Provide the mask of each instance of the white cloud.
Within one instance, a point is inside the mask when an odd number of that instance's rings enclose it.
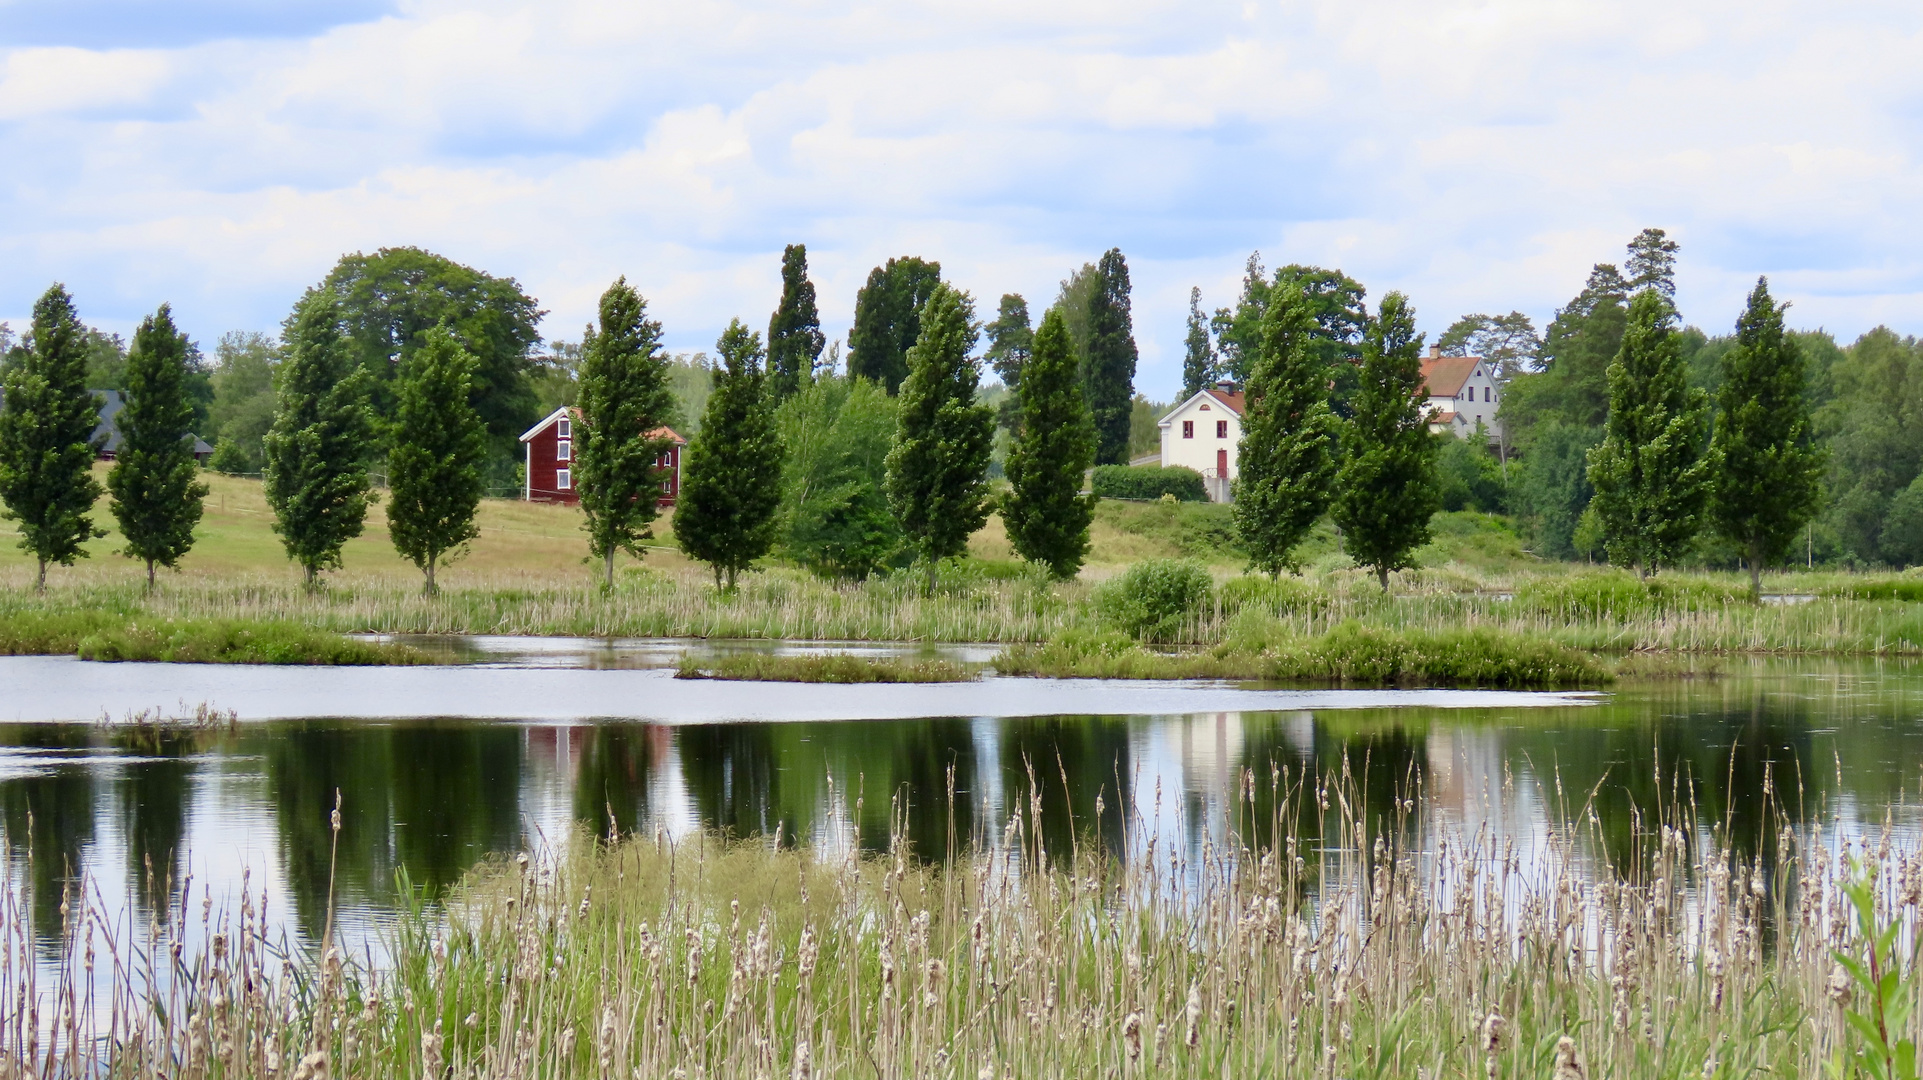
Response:
[[[1309,0],[1216,8],[1160,2],[843,5],[419,0],[394,15],[297,39],[113,52],[61,47],[6,52],[0,87],[0,152],[11,165],[0,195],[0,311],[22,312],[48,280],[66,280],[92,318],[123,327],[165,299],[203,339],[235,326],[269,327],[342,251],[414,243],[522,281],[551,312],[547,333],[572,338],[617,273],[641,286],[678,347],[705,347],[734,314],[758,325],[774,302],[781,244],[806,241],[831,332],[844,331],[867,269],[891,255],[924,254],[984,300],[1021,290],[1038,310],[1069,270],[1114,245],[1131,256],[1145,391],[1166,395],[1176,381],[1188,286],[1201,284],[1208,307],[1230,302],[1246,257],[1339,265],[1380,293],[1408,292],[1432,333],[1462,312],[1523,309],[1543,320],[1642,225],[1666,226],[1684,243],[1680,298],[1687,316],[1713,330],[1728,325],[1755,274],[1769,273],[1801,322],[1852,335],[1882,320],[1912,332],[1923,318],[1918,112],[1923,13],[1908,5],[1581,3],[1570,0]]]

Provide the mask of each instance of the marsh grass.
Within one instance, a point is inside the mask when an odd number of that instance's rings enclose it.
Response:
[[[979,836],[941,863],[922,862],[899,840],[883,855],[700,835],[579,838],[557,858],[498,860],[475,870],[441,910],[413,905],[392,926],[382,962],[273,942],[265,893],[243,889],[237,908],[183,902],[116,936],[80,890],[63,904],[53,963],[0,966],[0,1069],[38,1077],[661,1077],[665,1078],[1394,1076],[1485,1077],[1814,1076],[1867,1048],[1846,1014],[1864,1007],[1843,962],[1863,963],[1871,938],[1890,993],[1914,995],[1923,853],[1885,828],[1842,842],[1843,821],[1793,827],[1773,809],[1762,832],[1734,844],[1726,828],[1701,826],[1683,788],[1662,821],[1642,821],[1626,847],[1579,807],[1523,850],[1483,828],[1466,834],[1430,820],[1419,775],[1386,800],[1348,774],[1306,778],[1284,770],[1240,776],[1233,810],[1193,839],[1170,843],[1129,813],[1119,837],[1046,850],[1040,798],[1018,808],[999,836]],[[0,942],[9,957],[33,955],[26,913],[12,888],[0,913]],[[1918,1035],[1914,1012],[1896,1014],[1887,1041]]]
[[[60,611],[13,611],[0,618],[0,655],[74,655],[85,660],[114,662],[135,661],[293,665],[405,665],[433,663],[429,656],[408,646],[359,640],[281,619],[180,618],[107,607]]]
[[[895,657],[867,657],[841,653],[806,655],[777,655],[758,653],[741,653],[698,659],[685,657],[678,665],[676,678],[817,683],[939,683],[975,681],[982,676],[979,668],[944,660]]]

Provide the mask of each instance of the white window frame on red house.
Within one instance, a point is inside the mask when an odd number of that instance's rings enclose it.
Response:
[[[556,472],[556,486],[557,490],[571,490],[571,470],[567,469],[558,469]]]
[[[571,419],[564,417],[556,420],[556,430],[557,438],[561,440],[567,440],[571,439]]]
[[[559,438],[556,444],[556,461],[563,462],[571,461],[571,440],[567,438]]]

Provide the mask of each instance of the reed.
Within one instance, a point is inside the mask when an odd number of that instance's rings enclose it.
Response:
[[[678,665],[676,678],[817,683],[937,683],[975,681],[981,677],[980,669],[943,660],[890,657],[866,657],[843,653],[804,655],[776,655],[760,653],[742,653],[700,659],[684,658]]]
[[[442,911],[415,906],[397,920],[378,964],[328,940],[310,951],[272,943],[265,894],[244,889],[236,909],[183,902],[117,938],[79,892],[62,905],[57,958],[37,966],[14,889],[0,915],[0,943],[23,962],[0,967],[0,1069],[38,1077],[700,1077],[713,1078],[1118,1076],[1491,1077],[1803,1076],[1864,1066],[1918,1033],[1914,939],[1923,897],[1923,854],[1890,827],[1851,840],[1840,819],[1792,828],[1782,819],[1740,846],[1722,828],[1696,828],[1687,805],[1640,830],[1628,853],[1579,809],[1528,849],[1429,820],[1420,776],[1384,804],[1349,775],[1307,776],[1244,773],[1232,813],[1172,842],[1132,812],[1106,841],[1089,833],[1047,850],[1039,797],[1018,808],[1001,831],[927,864],[898,840],[882,855],[708,836],[580,838],[556,859],[521,857],[482,866]]]
[[[281,619],[181,618],[109,609],[13,612],[0,619],[0,655],[74,655],[85,660],[114,662],[141,661],[200,663],[299,665],[408,665],[434,662],[419,650],[396,644],[359,640]]]

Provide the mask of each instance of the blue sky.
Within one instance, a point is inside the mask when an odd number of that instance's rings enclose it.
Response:
[[[844,335],[866,271],[894,254],[931,257],[990,309],[1001,292],[1022,291],[1038,311],[1070,270],[1116,245],[1130,257],[1143,391],[1164,398],[1178,385],[1182,326],[1191,284],[1211,307],[1232,301],[1245,258],[1339,266],[1379,295],[1404,290],[1431,336],[1463,312],[1525,310],[1541,324],[1643,225],[1660,225],[1683,243],[1678,298],[1686,319],[1716,333],[1728,327],[1758,273],[1793,304],[1791,322],[1852,337],[1876,324],[1923,330],[1923,7],[1871,1],[1853,4],[1383,0],[1195,5],[1134,0],[750,4],[724,0],[487,2],[0,0],[0,316],[18,328],[48,282],[65,281],[90,321],[121,333],[164,300],[203,343],[230,329],[269,329],[342,252],[412,243],[520,282],[543,303],[549,337],[576,339],[602,288],[622,273],[644,290],[676,350],[707,349],[731,316],[762,326],[776,299],[781,246],[807,243],[829,335]]]

